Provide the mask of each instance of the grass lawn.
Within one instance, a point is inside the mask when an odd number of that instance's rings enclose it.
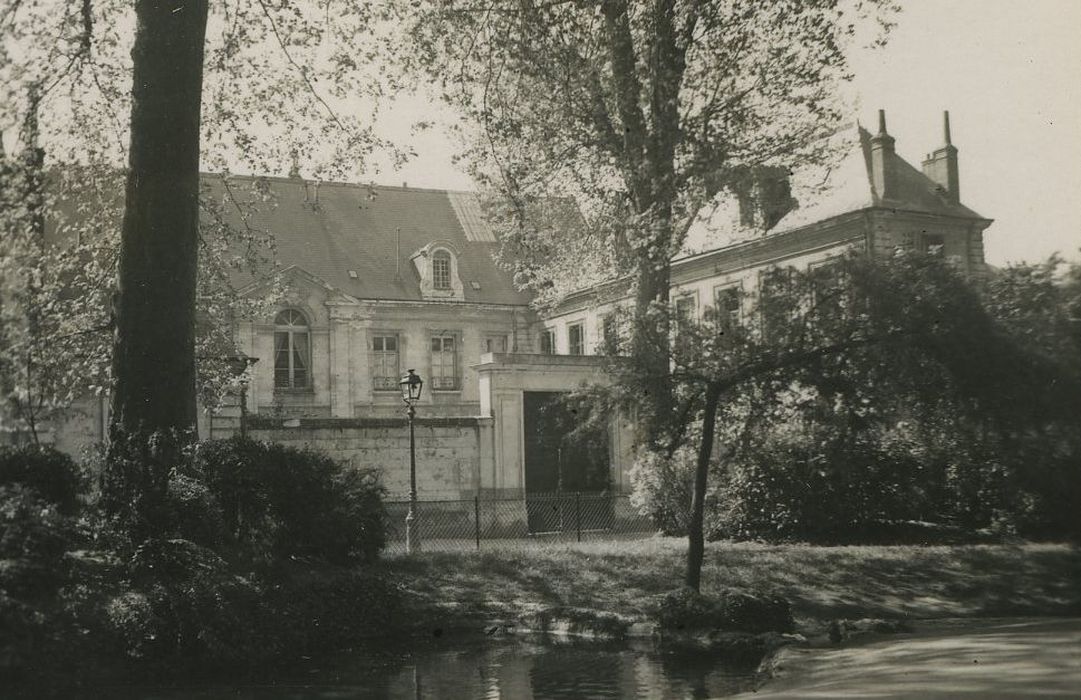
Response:
[[[1081,548],[1054,544],[947,546],[850,546],[844,547],[711,543],[707,547],[703,576],[703,593],[726,587],[775,590],[791,602],[797,621],[871,617],[924,619],[954,617],[1081,614]],[[503,616],[540,605],[591,608],[639,618],[645,617],[652,597],[682,585],[686,542],[682,539],[658,538],[648,540],[588,543],[559,548],[422,554],[385,560],[382,569],[418,597],[418,605],[457,611],[458,616]]]

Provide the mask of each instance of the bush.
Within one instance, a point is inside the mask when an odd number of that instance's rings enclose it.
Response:
[[[31,489],[41,498],[57,507],[64,515],[72,515],[76,512],[82,483],[77,467],[69,456],[50,447],[31,446],[15,447],[0,446],[0,486],[19,484]]]
[[[250,559],[268,562],[299,556],[315,557],[334,563],[374,560],[385,543],[382,491],[375,473],[349,469],[322,453],[240,438],[201,442],[195,452],[193,477],[206,485],[220,507],[226,530],[238,553]]]
[[[74,546],[77,534],[72,520],[59,512],[58,506],[44,500],[37,491],[22,485],[0,485],[0,587],[11,595],[25,599],[34,599],[52,594],[67,579],[63,558],[65,553]]]
[[[716,630],[742,632],[755,634],[767,632],[791,632],[794,628],[794,621],[788,600],[773,594],[754,594],[733,590],[724,590],[718,598],[707,597],[688,587],[684,587],[663,595],[654,613],[655,620],[662,629],[679,631]]]
[[[720,477],[716,497],[717,508],[707,522],[710,538],[761,539],[769,541],[800,540],[835,542],[864,527],[886,521],[920,520],[924,513],[932,509],[920,480],[926,477],[918,455],[907,443],[871,430],[852,435],[822,425],[796,430],[776,430],[730,459]]]
[[[629,475],[633,490],[630,498],[631,504],[650,519],[665,536],[685,536],[689,525],[690,507],[697,456],[693,447],[684,446],[678,449],[671,459],[655,452],[643,450],[638,455],[630,471]]]
[[[186,540],[153,540],[139,546],[129,566],[132,587],[117,592],[106,604],[107,626],[128,656],[147,659],[190,658],[216,666],[233,667],[237,663],[260,663],[288,654],[342,648],[366,636],[379,636],[398,619],[401,609],[401,589],[377,576],[354,569],[324,566],[305,567],[295,563],[283,564],[260,575],[238,576],[213,552]]]
[[[230,572],[225,562],[213,551],[186,540],[148,540],[137,548],[128,566],[133,588],[122,591],[111,599],[106,606],[108,622],[112,632],[128,655],[140,658],[192,657],[223,663],[265,658],[270,655],[260,648],[267,643],[257,632],[261,609],[259,590],[253,583]]]

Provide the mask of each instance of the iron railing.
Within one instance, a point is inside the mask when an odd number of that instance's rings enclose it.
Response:
[[[652,537],[656,530],[651,521],[636,510],[625,495],[591,492],[562,492],[558,493],[532,493],[514,498],[475,497],[463,500],[417,501],[415,529],[420,551],[455,551],[559,545],[587,541]],[[408,500],[398,497],[385,503],[387,514],[387,533],[386,554],[406,553],[405,522],[409,507]]]

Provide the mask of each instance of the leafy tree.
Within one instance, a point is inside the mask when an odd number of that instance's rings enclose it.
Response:
[[[882,470],[908,469],[905,455],[900,463],[879,449],[882,440],[867,453],[878,426],[914,411],[957,417],[992,416],[1006,425],[1024,414],[1026,425],[1046,414],[1047,397],[1033,397],[1032,386],[1047,386],[1064,403],[1081,382],[1063,380],[1056,366],[1032,355],[989,315],[978,292],[940,261],[917,254],[879,263],[857,255],[813,270],[776,269],[764,280],[761,291],[745,303],[747,323],[738,324],[711,311],[701,324],[681,320],[676,324],[670,377],[676,388],[678,431],[667,446],[667,459],[687,448],[688,431],[695,433],[692,497],[686,524],[689,540],[686,584],[698,588],[704,545],[704,513],[711,463],[745,456],[760,457],[764,443],[756,438],[785,425],[792,436],[809,429],[808,456],[773,454],[776,459],[820,460],[826,470],[844,461],[861,465],[869,454],[864,473],[850,475],[852,485],[874,487],[876,468],[882,482],[905,488],[907,476]],[[609,401],[614,406],[635,406],[643,387],[652,386],[651,366],[633,359],[612,361],[613,386],[595,390],[590,398]],[[719,428],[724,444],[714,447]],[[856,508],[858,499],[849,499],[846,506]],[[830,452],[830,444],[849,452]]]
[[[835,128],[842,114],[833,90],[847,75],[845,47],[856,37],[862,20],[875,17],[885,28],[893,6],[888,1],[805,0],[763,3],[750,0],[598,0],[594,2],[473,2],[402,4],[403,66],[442,84],[444,97],[478,130],[465,155],[479,180],[493,188],[501,203],[490,211],[504,242],[504,258],[515,270],[519,282],[537,292],[541,303],[554,303],[570,290],[626,276],[631,280],[637,320],[629,351],[654,367],[653,408],[639,413],[650,441],[661,437],[669,406],[667,320],[671,258],[680,250],[689,228],[723,190],[770,201],[759,227],[768,228],[791,202],[778,175],[787,168],[826,157],[823,135]]]
[[[315,175],[352,170],[378,142],[358,114],[342,115],[331,103],[349,96],[377,97],[383,83],[365,81],[363,69],[377,54],[355,51],[354,39],[365,37],[373,15],[367,7],[349,6],[331,12],[328,3],[284,0],[238,0],[221,4],[107,0],[84,0],[80,3],[14,3],[0,12],[0,135],[22,114],[30,111],[51,115],[40,131],[51,160],[25,172],[40,179],[44,170],[65,173],[83,167],[93,183],[118,171],[122,158],[128,161],[118,261],[101,262],[95,272],[117,270],[118,288],[103,290],[114,302],[106,315],[116,333],[110,359],[109,387],[113,390],[113,445],[138,452],[110,461],[119,466],[110,477],[119,494],[113,510],[129,509],[148,491],[161,491],[179,442],[189,439],[195,422],[197,294],[200,208],[200,164],[224,170],[236,163],[261,170],[280,167],[286,155],[315,164]],[[203,196],[204,221],[213,229],[228,221],[243,234],[228,243],[201,244],[230,260],[243,255],[245,233],[251,235],[243,205],[225,177],[215,191],[220,201]],[[56,251],[78,260],[78,245],[36,250],[39,261]],[[203,298],[220,311],[222,285],[218,284]],[[48,341],[39,324],[27,323],[36,344]],[[226,279],[219,267],[204,278],[219,283]],[[27,84],[41,86],[31,101],[25,97]],[[57,290],[72,289],[70,279],[58,278]],[[221,218],[222,200],[233,211]],[[151,433],[160,435],[152,447],[146,439]],[[64,215],[60,205],[45,213]],[[28,307],[12,302],[14,312]]]

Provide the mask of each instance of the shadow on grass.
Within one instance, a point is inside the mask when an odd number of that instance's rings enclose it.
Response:
[[[796,617],[823,619],[846,617],[921,618],[984,616],[1081,614],[1081,551],[1066,545],[895,547],[873,546],[847,547],[777,546],[711,543],[703,570],[703,593],[730,587],[777,592],[791,600]],[[466,611],[514,610],[541,605],[587,607],[639,618],[648,611],[654,597],[681,585],[684,571],[684,540],[653,540],[585,545],[560,549],[459,553],[429,553],[387,560],[382,567],[427,604],[455,603]]]

